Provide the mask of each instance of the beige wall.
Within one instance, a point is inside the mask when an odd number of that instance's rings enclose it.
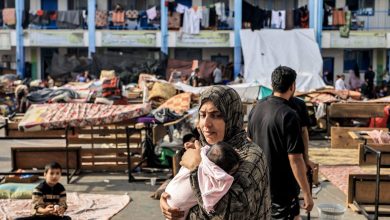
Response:
[[[333,57],[334,59],[334,71],[333,69],[334,75],[334,81],[337,74],[343,73],[343,59],[344,54],[343,49],[323,49],[322,52],[322,57]]]
[[[5,66],[6,63],[4,63],[1,61],[1,57],[4,55],[8,55],[11,59],[11,69],[16,69],[16,47],[12,47],[11,50],[0,50],[0,65]]]

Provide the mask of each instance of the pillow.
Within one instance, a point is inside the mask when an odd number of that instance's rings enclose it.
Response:
[[[40,182],[36,183],[32,183],[30,184],[22,183],[5,183],[0,185],[0,199],[31,199],[32,197],[32,193],[34,189],[39,183]]]
[[[167,108],[171,109],[170,110],[175,112],[179,114],[182,114],[190,109],[191,99],[191,93],[182,93],[175,96],[174,96],[158,107],[158,109]]]
[[[168,83],[155,82],[151,91],[150,91],[148,99],[150,100],[160,98],[165,100],[163,101],[165,101],[172,97],[176,95],[176,90],[174,86],[172,84]]]

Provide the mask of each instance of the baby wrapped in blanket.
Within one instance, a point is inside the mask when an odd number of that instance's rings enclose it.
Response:
[[[215,206],[218,202],[229,190],[234,180],[233,176],[230,176],[238,169],[239,163],[239,156],[235,150],[229,145],[223,142],[220,142],[211,146],[204,146],[201,150],[201,158],[202,160],[198,168],[198,180],[204,207],[203,207],[208,213],[212,213]],[[168,185],[165,191],[170,195],[167,201],[169,206],[179,208],[180,210],[185,212],[183,219],[185,219],[191,207],[195,206],[198,203],[191,187],[190,178],[190,173],[191,171],[182,166],[177,174]]]

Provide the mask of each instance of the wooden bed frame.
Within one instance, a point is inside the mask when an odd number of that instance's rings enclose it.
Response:
[[[348,149],[357,149],[359,145],[360,144],[364,142],[358,138],[353,138],[350,134],[351,132],[360,131],[366,131],[379,130],[388,131],[388,129],[386,128],[379,128],[359,127],[331,127],[331,148]]]
[[[348,187],[347,204],[353,211],[360,212],[366,216],[370,216],[369,220],[370,219],[374,219],[372,215],[375,211],[375,200],[376,178],[376,174],[350,174],[349,176]],[[380,175],[380,186],[381,192],[379,197],[380,207],[380,216],[390,216],[390,177],[387,175]]]
[[[65,172],[66,166],[66,153],[68,150],[69,158],[68,168],[74,171],[69,175],[72,176],[78,174],[81,170],[81,163],[80,159],[81,147],[72,147],[67,150],[65,147],[11,147],[11,158],[12,166],[11,171],[7,172],[0,172],[0,175],[21,174],[15,172],[19,169],[25,170],[24,174],[32,174],[43,175],[45,167],[45,165],[54,161],[58,163],[62,166],[63,170],[63,174],[68,174]]]
[[[17,128],[19,123],[22,119],[24,115],[25,114],[16,114],[16,115],[12,117],[9,119],[5,119],[4,123],[0,128],[0,129],[4,128],[5,130],[5,135],[4,137],[0,137],[0,139],[64,139],[65,137],[65,129],[48,130],[42,131],[31,131],[27,132],[21,131]]]
[[[82,146],[80,155],[81,167],[81,171],[92,171],[96,172],[101,171],[116,171],[123,172],[129,169],[129,181],[135,180],[130,173],[142,160],[142,149],[141,145],[142,137],[142,130],[135,128],[135,122],[131,121],[108,125],[87,127],[81,128],[75,128],[74,134],[68,127],[66,130],[66,149],[73,145]],[[72,177],[67,177],[69,183]],[[136,147],[132,147],[129,145],[136,145]]]
[[[375,155],[369,154],[365,155],[363,144],[359,144],[359,166],[374,165],[376,165],[376,159]],[[378,144],[370,143],[369,145],[374,148],[383,151],[390,151],[390,144]],[[384,155],[381,155],[381,163],[384,164],[390,164],[390,155],[386,154],[382,154]]]
[[[326,119],[327,123],[328,134],[330,134],[331,120],[343,119],[347,118],[348,119],[366,119],[378,117],[384,117],[384,107],[388,105],[388,103],[380,103],[358,102],[349,102],[347,103],[334,103],[330,104],[327,108],[327,115]]]

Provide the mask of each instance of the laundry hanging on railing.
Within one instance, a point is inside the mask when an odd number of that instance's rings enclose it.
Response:
[[[64,29],[73,29],[82,28],[84,21],[83,16],[83,12],[79,10],[71,10],[69,11],[58,11],[57,16],[57,20],[56,22],[57,28]]]
[[[294,9],[282,10],[266,10],[259,7],[251,4],[243,0],[242,15],[243,29],[247,29],[258,30],[265,28],[280,29],[284,29],[289,30],[295,28],[309,28],[309,12],[306,6]]]
[[[171,24],[178,19],[178,15],[174,13],[180,13],[180,22],[183,32],[189,34],[198,34],[201,29],[233,29],[234,24],[233,11],[230,11],[226,4],[222,2],[218,2],[207,6],[200,6],[194,5],[190,8],[182,4],[173,2],[168,3],[169,16],[168,20],[172,20]],[[177,27],[173,25],[169,25],[169,29],[177,29]],[[174,16],[176,18],[170,18]]]
[[[4,8],[2,12],[3,20],[4,24],[7,25],[11,26],[12,25],[16,25],[16,13],[15,8],[5,8],[5,10]]]

